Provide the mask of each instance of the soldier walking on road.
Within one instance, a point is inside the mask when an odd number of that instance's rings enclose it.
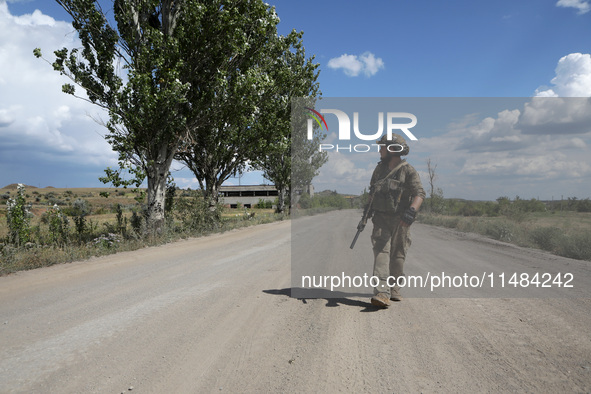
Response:
[[[374,266],[373,275],[379,278],[379,284],[374,290],[374,295],[371,299],[371,304],[379,307],[386,308],[390,305],[390,300],[401,301],[400,287],[396,285],[396,279],[404,275],[403,267],[407,251],[411,245],[410,228],[425,197],[425,192],[423,188],[417,171],[401,157],[409,154],[409,148],[403,137],[397,134],[392,134],[392,139],[388,140],[386,134],[379,140],[381,160],[376,167],[373,173],[370,184],[370,192],[373,196],[372,205],[373,214],[372,221],[374,226],[371,238],[374,252]]]

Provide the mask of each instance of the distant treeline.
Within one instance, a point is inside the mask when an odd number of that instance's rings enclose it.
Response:
[[[344,209],[358,208],[359,204],[359,197],[346,196],[334,191],[324,191],[319,193],[318,193],[311,197],[308,193],[303,193],[299,198],[297,203],[299,208],[306,209],[331,208]]]
[[[580,200],[576,197],[569,197],[563,200],[544,201],[536,199],[523,199],[517,196],[513,199],[505,196],[497,198],[496,201],[476,201],[452,198],[445,198],[436,195],[432,198],[426,198],[422,205],[421,211],[456,216],[512,216],[517,214],[534,212],[557,211],[591,212],[591,200],[588,198]],[[302,194],[298,201],[299,207],[303,209],[326,208],[346,209],[353,208],[363,208],[368,200],[367,190],[359,196],[342,195],[335,191],[324,191],[311,196],[306,193]]]
[[[590,198],[579,200],[575,197],[570,197],[565,200],[543,201],[534,198],[527,200],[517,196],[512,200],[506,196],[497,198],[496,201],[474,201],[458,199],[447,199],[436,196],[432,198],[427,198],[423,204],[423,210],[428,212],[435,213],[458,216],[510,216],[521,213],[553,211],[564,211],[591,212],[591,202]]]

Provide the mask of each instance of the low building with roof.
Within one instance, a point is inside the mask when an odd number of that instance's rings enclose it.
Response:
[[[274,185],[241,185],[237,186],[233,185],[231,186],[221,186],[219,190],[219,196],[224,205],[228,206],[231,208],[237,208],[239,205],[246,208],[254,208],[261,200],[267,202],[269,200],[275,209],[275,203],[278,196],[278,192]]]

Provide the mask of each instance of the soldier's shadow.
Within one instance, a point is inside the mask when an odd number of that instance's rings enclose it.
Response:
[[[325,307],[336,307],[343,305],[364,308],[359,311],[362,312],[373,312],[381,310],[381,308],[375,306],[368,302],[347,298],[350,297],[367,297],[367,294],[349,293],[339,292],[320,289],[316,289],[307,297],[292,297],[292,288],[286,288],[282,289],[275,289],[263,290],[264,293],[274,295],[278,295],[290,297],[299,300],[304,304],[308,304],[308,300],[315,299],[324,299],[326,302]],[[303,289],[295,289],[299,291]],[[295,292],[297,295],[298,291]]]

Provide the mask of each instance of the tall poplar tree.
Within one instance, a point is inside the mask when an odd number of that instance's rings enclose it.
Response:
[[[179,39],[186,31],[187,27],[179,27],[179,19],[185,8],[199,6],[192,2],[180,0],[114,0],[112,13],[117,27],[112,26],[98,1],[88,0],[56,0],[73,19],[72,25],[78,33],[82,48],[55,50],[56,59],[53,65],[54,69],[68,76],[75,84],[84,89],[89,101],[107,110],[110,118],[107,124],[108,132],[106,138],[119,155],[119,165],[121,169],[127,169],[133,179],[122,179],[121,170],[106,169],[107,175],[102,181],[111,182],[116,186],[139,185],[147,178],[147,214],[149,227],[153,230],[160,231],[164,222],[164,211],[166,183],[171,163],[180,145],[187,133],[185,114],[188,108],[187,95],[189,84],[180,80],[183,63],[183,55],[180,50]],[[71,84],[64,84],[62,90],[66,93],[76,95],[76,87]],[[39,48],[34,53],[38,57],[42,56]]]
[[[292,105],[294,100],[299,103],[306,102],[308,106],[313,107],[316,99],[321,93],[317,80],[319,73],[319,64],[314,62],[314,57],[307,58],[302,41],[303,32],[293,32],[286,38],[290,43],[290,50],[282,52],[269,71],[269,75],[274,84],[274,88],[265,93],[264,107],[256,129],[267,129],[272,131],[267,137],[259,155],[254,163],[254,167],[262,171],[265,178],[273,182],[278,191],[278,200],[277,211],[281,213],[285,211],[285,205],[293,187],[303,187],[308,185],[301,185],[292,177],[292,173],[301,174],[301,168],[305,167],[310,174],[306,177],[309,183],[316,174],[318,169],[326,162],[326,153],[317,152],[316,147],[320,136],[316,129],[313,141],[307,141],[305,135],[299,133],[295,133],[294,124],[299,124],[298,129],[303,129],[302,124],[305,124],[304,107],[294,106],[297,113],[292,113]],[[296,169],[293,167],[295,158]],[[305,149],[308,145],[312,149]]]
[[[190,136],[187,144],[177,154],[178,160],[184,163],[195,175],[211,206],[217,204],[219,188],[225,180],[244,171],[260,152],[260,145],[273,130],[266,128],[256,128],[267,92],[274,88],[274,82],[269,75],[270,67],[283,52],[289,50],[289,40],[277,34],[278,17],[272,7],[260,0],[211,0],[211,4],[200,17],[201,24],[186,43],[197,48],[186,62],[195,67],[186,77],[191,84],[189,99],[192,108],[188,121]],[[199,49],[204,47],[203,40],[210,35],[220,38],[213,43],[215,50],[204,54]],[[204,72],[200,65],[207,61],[209,68]],[[204,84],[210,88],[201,89]]]

